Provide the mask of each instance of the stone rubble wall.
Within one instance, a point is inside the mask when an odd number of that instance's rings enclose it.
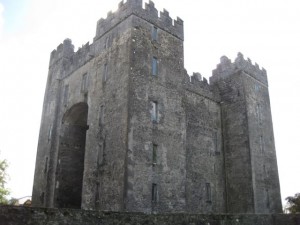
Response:
[[[236,214],[232,215],[228,214],[189,214],[185,213],[167,214],[152,214],[117,212],[89,211],[69,209],[54,209],[38,208],[24,207],[0,206],[0,225],[71,225],[135,225],[300,225],[300,214]]]

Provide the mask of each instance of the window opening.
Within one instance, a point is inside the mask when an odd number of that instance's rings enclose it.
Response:
[[[259,124],[263,123],[262,122],[261,113],[261,105],[259,104],[257,104],[256,109],[256,113]]]
[[[106,63],[104,66],[103,77],[103,81],[106,82],[107,80],[107,76],[108,68]]]
[[[158,120],[158,103],[154,101],[151,101],[151,119],[153,122],[157,122]]]
[[[155,166],[157,162],[157,153],[158,145],[154,144],[152,146],[152,160],[153,166]]]
[[[210,183],[206,183],[206,200],[209,204],[211,201],[211,187]]]
[[[82,92],[86,92],[87,90],[87,86],[88,80],[87,82],[88,78],[87,80],[87,74],[84,74],[82,78],[81,90]]]
[[[157,184],[153,183],[152,186],[152,200],[153,202],[157,202],[158,198]]]
[[[152,39],[153,41],[157,41],[158,33],[158,28],[157,27],[153,27],[152,30]]]
[[[99,121],[99,125],[101,126],[104,122],[104,105],[102,105],[100,106]]]
[[[69,85],[65,85],[64,90],[64,94],[63,103],[66,107],[68,101],[69,95]]]
[[[158,61],[156,57],[153,57],[152,60],[152,74],[153,76],[157,76],[158,74]]]
[[[46,157],[44,169],[44,173],[46,173],[48,169],[48,157]]]
[[[264,150],[264,142],[262,134],[260,137],[260,147],[262,153]]]
[[[51,140],[52,136],[52,129],[53,129],[52,125],[51,125],[48,132],[48,142]]]

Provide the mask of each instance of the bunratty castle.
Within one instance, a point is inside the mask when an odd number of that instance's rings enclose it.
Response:
[[[239,54],[233,62],[224,55],[208,81],[198,73],[189,76],[184,68],[183,45],[184,38],[183,21],[179,18],[172,20],[166,10],[159,14],[152,1],[143,6],[142,0],[128,0],[120,2],[117,12],[109,12],[106,19],[100,19],[97,24],[96,35],[92,44],[87,43],[75,53],[71,40],[67,39],[51,53],[48,78],[44,101],[36,164],[33,193],[33,205],[40,207],[69,208],[154,213],[177,212],[202,213],[279,213],[282,209],[266,71]]]

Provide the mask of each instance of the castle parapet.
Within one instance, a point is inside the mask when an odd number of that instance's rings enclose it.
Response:
[[[244,56],[240,53],[238,53],[238,55],[233,64],[230,59],[225,56],[222,56],[220,62],[215,70],[213,70],[213,74],[210,78],[210,84],[212,84],[217,81],[225,78],[232,74],[233,74],[239,71],[243,71],[249,75],[250,76],[262,83],[268,86],[267,73],[265,69],[264,68],[260,69],[259,65],[256,63],[253,65],[250,59],[244,59]]]
[[[155,7],[154,3],[150,0],[149,3],[145,3],[145,9],[143,8],[143,4],[142,0],[127,0],[126,3],[124,0],[119,3],[118,8],[116,12],[109,12],[106,19],[101,18],[97,23],[96,35],[94,39],[95,40],[99,39],[102,36],[119,23],[130,16],[133,15],[137,16],[151,23],[155,26],[172,34],[182,40],[184,39],[183,26],[183,20],[177,17],[177,20],[173,20],[169,15],[168,11],[164,9],[163,12],[160,12],[160,16],[158,16],[158,11]]]
[[[219,93],[214,91],[212,86],[208,84],[208,80],[199,73],[198,72],[194,72],[190,77],[185,69],[183,72],[184,74],[183,84],[186,90],[197,94],[212,100],[212,101],[219,102],[220,100],[220,98]]]
[[[71,39],[65,39],[56,49],[51,52],[50,61],[50,66],[55,63],[58,59],[64,58],[69,59],[73,56],[74,52],[74,45],[72,43]]]
[[[52,51],[50,59],[50,67],[56,63],[59,59],[63,59],[64,74],[60,75],[62,76],[61,78],[68,76],[71,73],[83,65],[87,62],[94,57],[93,45],[90,45],[89,42],[84,45],[75,52],[74,51],[74,46],[72,43],[71,39],[65,39],[63,43],[58,46],[57,49]]]

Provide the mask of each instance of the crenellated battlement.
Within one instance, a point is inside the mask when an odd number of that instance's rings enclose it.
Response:
[[[64,59],[64,74],[62,74],[62,78],[66,76],[83,65],[88,61],[94,57],[93,45],[89,45],[89,41],[75,52],[74,51],[74,46],[72,43],[71,39],[65,39],[63,43],[58,46],[57,49],[52,51],[50,59],[50,67],[54,64],[60,59]]]
[[[127,0],[125,3],[124,0],[119,3],[118,8],[116,12],[111,12],[113,11],[108,12],[106,20],[102,18],[97,22],[97,26],[96,35],[94,41],[98,39],[115,26],[130,16],[133,15],[137,16],[151,23],[159,28],[168,32],[172,34],[182,40],[184,39],[183,26],[183,20],[178,17],[175,21],[169,16],[169,12],[165,9],[159,14],[153,2],[149,0],[149,3],[145,3],[145,8],[143,8],[143,4],[142,0]]]
[[[74,52],[74,45],[72,43],[71,39],[65,39],[56,49],[51,52],[50,61],[50,66],[54,64],[58,59],[65,58],[69,59],[73,56]]]
[[[187,90],[192,92],[210,99],[214,101],[219,102],[220,100],[218,93],[213,90],[211,85],[209,85],[208,80],[199,73],[198,72],[194,72],[191,76],[189,75],[188,74],[186,70],[184,70],[184,85],[186,89]]]
[[[263,68],[261,69],[257,63],[253,64],[251,60],[249,58],[245,59],[244,58],[243,54],[239,53],[238,53],[237,57],[233,63],[231,61],[228,57],[224,56],[221,57],[220,62],[215,70],[213,70],[213,74],[210,78],[210,82],[211,84],[215,82],[239,71],[243,71],[255,79],[262,83],[266,85],[268,85],[267,77],[267,73],[265,69]]]

